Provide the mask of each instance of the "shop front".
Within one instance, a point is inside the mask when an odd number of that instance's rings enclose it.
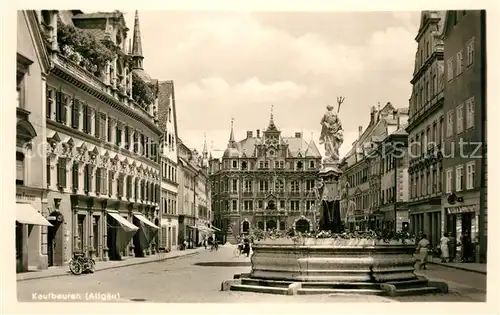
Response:
[[[153,250],[152,248],[153,244],[153,240],[155,240],[160,228],[143,215],[141,212],[134,212],[133,222],[139,229],[135,235],[133,236],[133,240],[135,257],[144,257],[151,254]]]
[[[125,217],[116,210],[106,210],[107,232],[105,236],[107,248],[105,249],[110,260],[120,260],[127,255],[127,249],[133,237],[138,232],[139,228],[133,224]]]
[[[16,205],[16,272],[27,272],[29,265],[34,265],[38,267],[40,265],[39,258],[42,244],[41,239],[41,227],[51,227],[52,225],[43,215],[36,210],[32,204],[28,203],[21,203],[19,201]]]
[[[409,228],[411,232],[419,236],[425,233],[433,248],[437,246],[442,235],[443,231],[442,227],[444,226],[440,199],[432,202],[425,203],[411,204],[408,206],[409,222]],[[428,201],[433,199],[427,199]]]
[[[451,206],[445,208],[446,216],[446,229],[448,233],[451,233],[456,236],[457,240],[460,240],[463,235],[468,235],[473,242],[475,241],[479,231],[478,228],[478,218],[479,216],[478,205],[473,204],[469,205]]]

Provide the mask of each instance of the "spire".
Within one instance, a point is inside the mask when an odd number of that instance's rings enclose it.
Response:
[[[267,131],[277,131],[277,129],[274,122],[274,115],[273,113],[274,105],[271,105],[271,109],[270,118],[269,124],[267,128]]]
[[[141,36],[139,22],[139,17],[138,12],[136,9],[135,14],[134,31],[133,35],[132,48],[131,54],[134,60],[134,68],[137,69],[142,69],[142,62],[144,58],[143,55],[142,49]]]
[[[142,50],[141,36],[139,22],[139,17],[138,12],[136,9],[135,14],[134,30],[133,37],[132,55],[137,56],[143,57]]]
[[[233,143],[235,142],[234,137],[233,125],[234,123],[234,118],[231,118],[231,128],[230,137],[229,141],[231,145]]]
[[[206,138],[206,132],[204,135],[204,144],[202,152],[203,157],[206,159],[208,155],[207,145]]]

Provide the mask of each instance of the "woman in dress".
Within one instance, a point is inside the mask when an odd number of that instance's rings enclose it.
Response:
[[[449,261],[449,243],[450,241],[447,233],[444,233],[442,238],[440,240],[441,259],[441,263],[445,263]]]
[[[427,239],[427,238],[426,234],[423,234],[421,240],[418,242],[416,250],[419,255],[419,258],[420,262],[419,269],[422,269],[427,270],[426,266],[428,259],[428,251],[430,243]]]

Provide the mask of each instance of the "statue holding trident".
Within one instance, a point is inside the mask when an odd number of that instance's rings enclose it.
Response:
[[[338,115],[341,105],[344,101],[345,97],[339,96],[341,97],[337,97],[338,108],[336,113],[332,110],[335,108],[331,105],[327,105],[327,111],[324,115],[321,121],[321,127],[322,125],[321,134],[319,140],[319,144],[324,144],[325,148],[325,163],[338,163],[340,158],[339,155],[339,149],[343,142],[343,130],[341,122]]]

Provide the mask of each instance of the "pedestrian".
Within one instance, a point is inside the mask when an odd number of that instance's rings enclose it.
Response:
[[[207,237],[205,236],[203,240],[203,244],[206,251],[207,249]]]
[[[471,242],[467,231],[465,231],[462,236],[461,239],[461,262],[468,262],[471,256]]]
[[[422,234],[422,239],[418,242],[416,250],[419,256],[419,269],[422,269],[427,270],[426,266],[428,259],[428,252],[430,243],[427,239],[427,238],[426,234]]]
[[[441,259],[441,263],[445,263],[449,261],[449,242],[448,233],[445,232],[440,240]]]
[[[454,234],[450,232],[449,237],[449,246],[450,262],[452,262],[455,260],[456,256],[457,240]]]

